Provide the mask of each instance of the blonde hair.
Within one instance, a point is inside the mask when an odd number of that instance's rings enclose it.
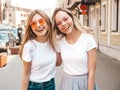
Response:
[[[83,26],[84,32],[89,33],[90,33],[90,27],[88,26]]]
[[[65,36],[65,34],[61,32],[60,31],[57,26],[56,23],[55,18],[56,14],[60,11],[64,11],[65,12],[72,18],[74,25],[76,29],[77,30],[83,32],[83,28],[80,22],[77,17],[73,15],[70,11],[64,8],[56,8],[53,13],[52,18],[52,29],[54,33],[55,34],[63,36],[61,37]]]
[[[32,20],[34,15],[37,14],[38,14],[43,17],[46,21],[48,26],[48,30],[46,35],[48,42],[49,40],[49,45],[54,51],[54,47],[52,39],[52,29],[50,20],[48,16],[43,12],[37,9],[37,10],[32,11],[28,18],[27,23],[25,30],[25,32],[23,40],[21,47],[20,53],[20,57],[22,57],[22,53],[24,44],[29,40],[31,40],[35,38],[36,38],[36,36],[32,30],[31,26],[30,25],[30,24]]]

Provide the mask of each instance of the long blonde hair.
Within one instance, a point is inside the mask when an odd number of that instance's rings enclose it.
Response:
[[[65,36],[65,34],[61,32],[60,31],[57,26],[56,23],[55,18],[56,14],[60,11],[64,11],[65,12],[72,18],[74,25],[74,26],[76,29],[77,30],[83,32],[83,29],[81,28],[83,28],[80,22],[77,17],[72,14],[72,12],[67,9],[63,8],[56,8],[53,13],[52,18],[52,29],[54,33],[55,34],[63,36]]]
[[[37,10],[32,11],[28,18],[27,23],[25,30],[25,32],[22,43],[20,51],[20,57],[22,57],[22,53],[24,44],[29,40],[31,40],[35,38],[36,38],[36,36],[33,32],[31,27],[30,24],[34,15],[37,14],[38,14],[43,17],[46,21],[48,26],[48,30],[46,36],[49,43],[49,45],[54,51],[54,47],[52,37],[52,31],[51,22],[48,16],[43,12],[37,9]]]

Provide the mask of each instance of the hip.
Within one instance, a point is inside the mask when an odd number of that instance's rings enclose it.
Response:
[[[59,90],[87,90],[88,86],[88,74],[78,75],[69,75],[65,73],[64,73],[62,77],[62,79],[60,85]],[[94,86],[94,90],[98,90],[95,82]]]
[[[44,82],[39,83],[37,82],[29,81],[28,90],[55,90],[55,81],[53,77],[51,80]]]

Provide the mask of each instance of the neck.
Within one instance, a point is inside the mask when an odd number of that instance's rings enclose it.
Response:
[[[74,44],[78,39],[81,34],[81,32],[76,30],[74,31],[70,34],[67,34],[66,37],[67,42],[71,44]]]
[[[42,37],[39,37],[39,36],[34,39],[39,42],[44,43],[47,41],[47,37],[46,36]]]
[[[75,29],[76,30],[74,30],[69,34],[66,35],[66,39],[73,39],[81,34],[81,32]]]

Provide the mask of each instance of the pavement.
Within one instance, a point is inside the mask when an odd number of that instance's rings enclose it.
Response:
[[[100,90],[120,90],[120,61],[119,61],[116,59],[110,57],[104,54],[99,51],[97,53],[97,64],[96,75],[96,79],[99,89]]]
[[[8,55],[7,60],[7,62],[6,66],[5,66],[1,68],[0,69],[0,90],[21,90],[21,80],[22,76],[21,78],[22,74],[21,71],[22,73],[22,64],[20,60],[17,58],[19,58],[18,55]]]
[[[120,90],[120,61],[119,61],[104,54],[99,51],[97,53],[97,60],[96,77],[96,82],[99,88],[99,90]],[[0,69],[0,90],[21,90],[22,71],[22,64],[18,56],[19,55],[8,55],[7,60],[7,65],[1,68]],[[62,64],[60,67],[56,67],[56,69],[57,69],[55,78],[56,82],[56,90],[58,89],[58,86],[63,72],[62,71]]]

